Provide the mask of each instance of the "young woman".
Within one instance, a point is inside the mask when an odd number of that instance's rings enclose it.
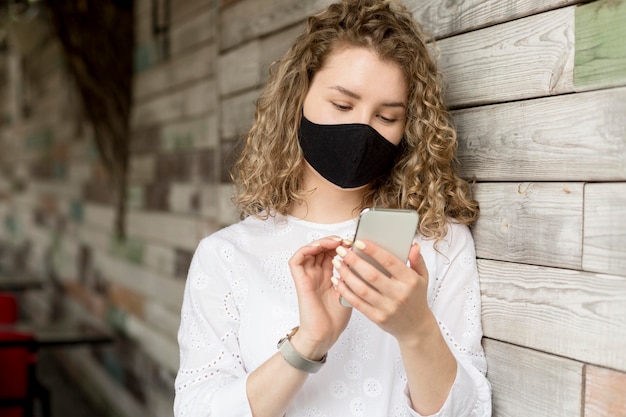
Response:
[[[390,0],[345,0],[308,19],[307,28],[281,60],[273,65],[270,78],[258,101],[255,120],[233,174],[244,219],[202,240],[191,263],[183,305],[180,330],[181,365],[176,382],[175,416],[187,416],[321,416],[490,416],[490,391],[481,341],[480,298],[473,241],[468,227],[478,216],[478,204],[470,198],[468,185],[456,175],[452,165],[457,141],[443,104],[439,76],[425,44],[425,36],[404,7]],[[371,242],[352,242],[359,210],[372,206],[415,209],[421,220],[406,264]],[[374,258],[391,273],[390,279],[349,250],[352,244]],[[343,307],[340,296],[346,299],[354,307]]]

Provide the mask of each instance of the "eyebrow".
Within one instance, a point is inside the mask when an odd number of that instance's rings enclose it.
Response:
[[[362,98],[360,95],[339,85],[334,86],[330,87],[330,89],[336,90],[345,95],[354,99],[359,100]],[[386,102],[381,104],[383,105],[381,106],[388,107],[399,107],[406,108],[406,104],[403,102]]]

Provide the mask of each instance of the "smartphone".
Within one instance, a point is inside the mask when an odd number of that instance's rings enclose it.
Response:
[[[419,218],[418,214],[415,210],[376,208],[366,208],[360,214],[355,235],[354,240],[371,241],[391,253],[404,262],[407,261],[411,246],[416,233]],[[353,247],[353,251],[378,269],[387,276],[391,276],[384,268],[372,258]],[[342,305],[349,306],[348,302],[341,298]]]

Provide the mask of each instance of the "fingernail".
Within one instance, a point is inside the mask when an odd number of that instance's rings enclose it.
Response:
[[[319,243],[312,243],[310,244],[309,245],[309,246],[314,247],[319,247],[322,245]]]
[[[342,264],[341,260],[337,258],[333,258],[332,263],[335,268],[336,269],[340,269],[342,265]]]
[[[331,278],[332,285],[336,287],[338,285],[339,281],[337,277],[333,276]]]
[[[346,239],[344,239],[343,238],[342,243],[347,246],[352,246],[353,243],[352,240]]]
[[[344,240],[340,237],[333,237],[331,238],[335,241],[341,242]]]
[[[336,248],[336,252],[339,256],[344,257],[347,253],[347,251],[343,246],[339,246]]]
[[[364,250],[366,247],[365,243],[362,241],[358,240],[354,242],[354,247],[358,248],[356,249]]]

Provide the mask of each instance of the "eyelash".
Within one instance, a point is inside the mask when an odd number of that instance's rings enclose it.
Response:
[[[347,111],[352,109],[352,107],[347,105],[337,104],[339,103],[332,102],[333,106],[335,106],[338,110],[343,111]],[[390,124],[395,122],[398,120],[396,119],[391,119],[380,115],[376,115],[382,122]]]

